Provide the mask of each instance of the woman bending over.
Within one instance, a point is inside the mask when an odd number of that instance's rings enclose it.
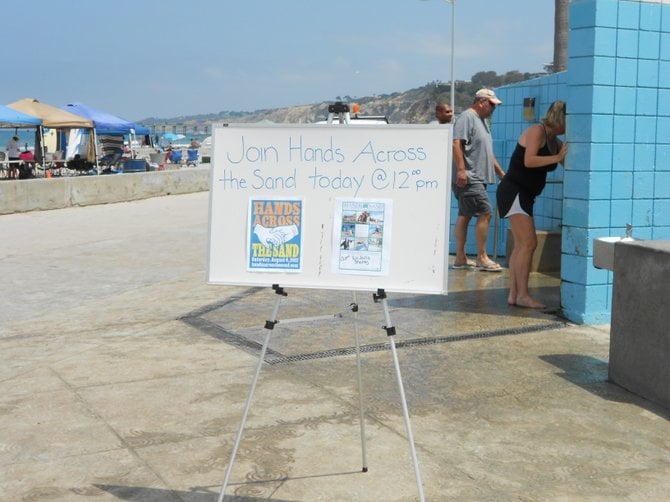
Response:
[[[522,132],[510,160],[508,171],[498,186],[496,195],[499,212],[502,218],[508,218],[514,241],[514,247],[508,260],[509,264],[510,285],[507,303],[521,307],[543,309],[545,305],[531,297],[528,291],[528,281],[533,255],[537,245],[535,226],[533,218],[533,207],[535,199],[542,191],[546,183],[547,173],[556,169],[558,163],[563,163],[567,150],[567,144],[563,144],[557,136],[565,134],[565,122],[566,106],[564,101],[555,101],[550,106],[540,124],[532,125]]]

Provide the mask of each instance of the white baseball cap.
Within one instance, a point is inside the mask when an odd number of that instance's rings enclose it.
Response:
[[[494,104],[498,105],[503,102],[499,99],[497,97],[493,90],[486,88],[482,88],[476,92],[475,96],[478,98],[487,99]]]

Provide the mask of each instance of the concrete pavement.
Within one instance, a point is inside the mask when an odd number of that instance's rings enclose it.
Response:
[[[217,501],[265,331],[262,324],[271,317],[275,296],[269,288],[212,286],[205,283],[208,192],[120,203],[0,216],[0,468],[0,501]],[[530,281],[537,296],[553,308],[544,313],[506,306],[507,274],[450,270],[449,296],[389,294],[389,301],[425,497],[429,501],[664,500],[670,487],[670,413],[606,381],[610,326],[573,326],[558,317],[558,279],[534,273]],[[347,309],[353,298],[350,292],[287,289],[240,445],[224,500],[253,501],[418,501],[418,493],[381,306],[359,291],[358,331],[361,340],[366,462],[369,471],[363,474],[353,316]],[[289,320],[339,312],[344,316],[300,322]]]

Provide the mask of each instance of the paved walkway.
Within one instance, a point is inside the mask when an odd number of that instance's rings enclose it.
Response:
[[[208,196],[205,192],[125,203],[0,216],[0,501],[172,501],[201,502],[217,500],[263,340],[276,296],[267,288],[211,286],[205,283]],[[399,333],[395,336],[426,501],[664,500],[670,490],[670,413],[607,382],[608,326],[573,326],[556,316],[559,290],[556,278],[534,273],[531,284],[540,298],[554,308],[542,313],[506,306],[506,271],[500,274],[451,270],[448,296],[389,295],[390,316]],[[418,501],[418,493],[391,353],[388,349],[383,310],[368,294],[357,293],[357,325],[361,342],[365,443],[361,442],[353,317],[348,307],[354,298],[350,292],[288,290],[260,377],[225,499],[243,501]],[[308,318],[337,313],[343,316],[314,320]]]

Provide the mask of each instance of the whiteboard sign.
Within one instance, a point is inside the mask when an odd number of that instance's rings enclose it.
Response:
[[[451,127],[432,125],[393,125],[349,127],[345,125],[260,125],[234,124],[217,126],[213,130],[213,151],[210,193],[208,282],[216,284],[268,286],[273,285],[328,289],[373,290],[381,288],[387,291],[446,294],[447,288],[451,151]]]

